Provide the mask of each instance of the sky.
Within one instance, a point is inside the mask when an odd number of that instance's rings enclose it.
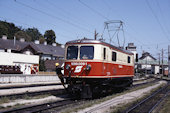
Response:
[[[165,59],[167,58],[168,44],[170,45],[170,0],[0,0],[0,20],[14,23],[17,26],[21,26],[23,29],[36,27],[43,35],[46,30],[51,29],[55,31],[56,35],[56,42],[64,44],[68,41],[79,39],[86,37],[87,38],[94,39],[94,31],[98,32],[97,38],[100,39],[103,35],[103,39],[110,44],[110,37],[112,37],[111,43],[118,46],[118,45],[122,46],[125,38],[125,47],[129,43],[134,43],[137,47],[137,51],[140,57],[143,51],[151,53],[155,58],[158,58],[158,53],[161,53],[162,48],[164,49]],[[123,23],[123,28],[122,25],[118,35],[113,35],[119,27],[120,23],[110,23],[108,29],[104,23],[110,21],[118,22],[120,19]],[[119,40],[119,45],[118,42],[117,37]]]

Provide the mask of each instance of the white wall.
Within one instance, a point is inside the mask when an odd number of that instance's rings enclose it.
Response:
[[[0,52],[5,52],[5,50],[4,49],[0,49]]]
[[[159,66],[155,66],[155,74],[159,73]]]
[[[143,64],[141,67],[143,69],[147,68],[145,69],[151,69],[151,65],[148,64],[148,65]]]
[[[146,57],[142,60],[149,61],[156,61],[154,60],[149,56]]]
[[[29,55],[14,53],[0,52],[0,65],[16,65],[21,67],[21,71],[25,74],[31,74],[31,70],[32,66],[36,65],[34,64],[39,64],[39,56],[35,55]]]

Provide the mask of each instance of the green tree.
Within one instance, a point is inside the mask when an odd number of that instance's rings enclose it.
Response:
[[[31,37],[31,41],[39,40],[42,36],[42,35],[37,28],[29,28],[24,31]]]
[[[14,34],[22,29],[18,27],[16,27],[13,23],[9,23],[5,21],[0,21],[0,37],[2,37],[2,35],[7,35],[8,39],[13,39],[14,38]]]
[[[25,32],[23,31],[19,31],[15,33],[16,39],[18,40],[22,38],[23,38],[27,41],[30,42],[31,41],[31,37]]]
[[[0,37],[2,37],[2,35],[7,35],[8,33],[8,29],[5,27],[6,26],[0,23]]]
[[[44,60],[40,60],[39,63],[39,71],[46,71],[45,62]]]
[[[45,32],[44,37],[46,40],[48,45],[49,44],[52,45],[50,44],[55,43],[56,36],[54,31],[52,30],[48,30],[46,31]]]
[[[39,40],[40,44],[44,44],[45,40],[46,41],[44,37],[43,36],[39,38]]]

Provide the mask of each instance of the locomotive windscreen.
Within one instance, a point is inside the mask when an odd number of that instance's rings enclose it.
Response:
[[[67,59],[77,59],[78,55],[78,46],[69,46],[67,49]]]
[[[92,46],[81,46],[80,49],[80,59],[93,59],[94,55],[94,47]]]
[[[67,60],[76,60],[78,57],[79,56],[81,57],[78,59],[93,59],[94,57],[94,46],[80,46],[80,48],[77,46],[68,46],[67,51],[67,58],[66,56]],[[77,51],[80,50],[80,53]],[[81,55],[78,55],[79,54]]]

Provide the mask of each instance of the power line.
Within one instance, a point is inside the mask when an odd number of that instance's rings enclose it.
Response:
[[[81,18],[79,18],[79,16],[75,18],[73,18],[74,15],[72,14],[72,16],[68,16],[68,15],[70,15],[71,13],[63,9],[63,8],[59,7],[56,4],[52,3],[51,1],[47,0],[46,1],[49,5],[53,6],[55,8],[59,9],[60,11],[62,11],[61,15],[63,16],[64,18],[69,18],[69,20],[75,21],[74,22],[77,22],[78,24],[82,24],[86,26],[92,26],[91,24],[85,24],[83,19],[83,22],[80,23]],[[66,15],[64,15],[64,12]],[[67,16],[66,16],[67,15]],[[78,22],[79,21],[79,22]],[[94,26],[93,26],[94,27]]]
[[[164,22],[163,20],[164,25],[166,28],[168,34],[170,34],[170,32],[167,26],[167,21],[166,23],[165,17],[159,3],[158,0],[156,0],[156,2],[160,12],[162,18],[164,18]]]
[[[165,31],[160,21],[159,20],[159,19],[155,13],[154,12],[151,6],[152,5],[150,5],[148,0],[145,0],[147,4],[153,15],[157,21],[163,33],[168,40],[169,42],[170,40],[168,37],[168,36]]]
[[[55,19],[56,19],[68,24],[80,29],[84,30],[90,33],[92,33],[92,32],[75,24],[66,20],[63,19],[59,17],[55,16],[43,11],[30,6],[21,2],[15,0],[15,2],[26,7],[36,11],[43,14]]]
[[[23,10],[19,10],[19,13],[17,10],[17,14],[18,13],[21,15],[22,12],[24,15],[25,16],[27,16],[32,19],[42,23],[41,21],[42,21],[41,19],[37,18],[34,16],[29,16],[23,12],[21,11]],[[22,22],[19,22],[15,20],[7,18],[1,17],[0,18],[1,18],[5,20],[10,20],[16,23],[28,26],[29,27],[34,27],[36,26],[32,26]],[[59,26],[54,23],[50,23],[49,21],[43,21],[44,24],[45,23],[50,24],[56,27],[57,27]],[[65,29],[65,31],[71,32],[71,30]],[[17,9],[14,8],[10,10],[14,11]],[[9,9],[13,7],[8,7],[8,9]],[[40,29],[40,27],[35,27],[38,28]],[[42,26],[41,29],[43,28]],[[15,11],[15,13],[16,13],[16,12]],[[60,26],[60,28],[61,28],[61,27]],[[63,28],[62,27],[62,29],[63,29]],[[63,36],[64,36],[64,35],[63,34]],[[66,36],[65,35],[65,37],[66,37]],[[68,39],[68,36],[67,37]],[[70,36],[69,37],[70,39]]]
[[[20,24],[30,27],[35,27],[30,25],[29,25],[25,23],[20,22],[12,19],[6,18],[0,16],[0,18],[4,20],[4,21],[9,20],[13,21],[19,24]]]
[[[91,7],[80,0],[79,1],[80,3],[89,9],[93,12],[105,19],[108,20],[110,19],[108,18],[99,12],[92,8]]]

